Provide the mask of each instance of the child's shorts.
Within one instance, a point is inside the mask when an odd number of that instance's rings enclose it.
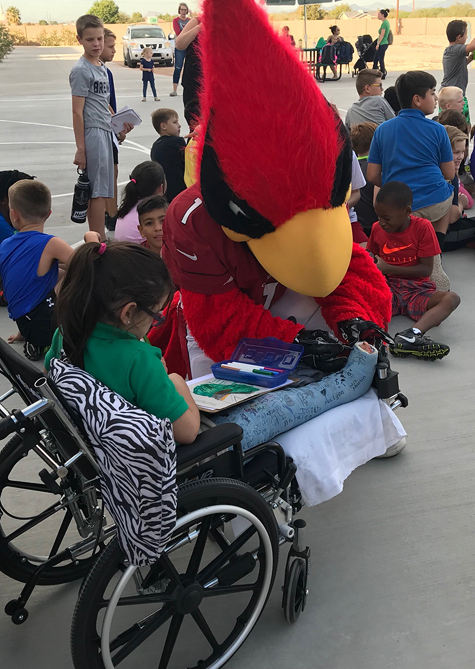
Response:
[[[85,128],[86,166],[87,173],[91,186],[91,198],[114,198],[114,164],[112,132],[97,128]]]
[[[432,295],[437,291],[436,285],[432,280],[420,281],[416,281],[399,277],[388,276],[387,281],[392,293],[392,316],[399,315],[404,315],[416,321],[420,319],[427,310],[428,303]]]
[[[16,323],[21,334],[27,342],[36,346],[45,347],[51,344],[53,334],[56,328],[55,315],[55,309],[56,295],[53,289],[43,301],[38,304],[32,311],[16,320]]]

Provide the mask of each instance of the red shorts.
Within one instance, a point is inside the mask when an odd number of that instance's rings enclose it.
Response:
[[[388,276],[387,281],[392,293],[392,315],[404,315],[414,320],[419,320],[427,310],[427,306],[430,299],[437,289],[435,284],[432,280],[417,281],[400,277]]]

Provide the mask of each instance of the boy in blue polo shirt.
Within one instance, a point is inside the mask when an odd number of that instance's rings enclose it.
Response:
[[[403,182],[411,188],[414,197],[413,216],[427,219],[433,224],[441,250],[449,227],[453,192],[452,181],[455,175],[453,156],[448,135],[441,126],[425,117],[434,112],[437,102],[435,78],[431,74],[421,71],[410,71],[399,76],[396,82],[396,91],[401,104],[401,110],[396,118],[387,121],[376,129],[368,157],[367,180],[379,187],[390,181]],[[448,290],[450,286],[448,278],[440,267],[440,257],[434,263],[440,277],[433,276],[439,290]]]

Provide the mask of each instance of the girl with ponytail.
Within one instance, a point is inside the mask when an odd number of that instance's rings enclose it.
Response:
[[[115,232],[115,239],[119,241],[133,242],[139,244],[143,244],[143,239],[138,230],[139,221],[137,211],[137,205],[144,199],[153,195],[164,195],[166,191],[166,182],[164,170],[159,163],[152,161],[145,161],[135,167],[130,175],[130,179],[124,189],[122,197],[122,201],[117,214],[117,222]]]
[[[173,425],[175,439],[181,443],[192,443],[199,432],[199,412],[183,379],[176,374],[168,375],[160,351],[143,340],[153,325],[164,320],[160,313],[173,297],[174,286],[163,260],[150,250],[132,243],[112,242],[108,244],[91,242],[83,245],[72,256],[57,302],[57,315],[58,327],[45,360],[47,370],[53,357],[60,357],[62,350],[72,364],[84,370],[136,406],[160,418],[169,418]]]

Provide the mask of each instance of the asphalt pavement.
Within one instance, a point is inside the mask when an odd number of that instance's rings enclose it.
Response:
[[[409,359],[395,361],[393,367],[399,371],[401,389],[409,398],[409,408],[397,412],[410,436],[406,450],[395,459],[372,461],[349,476],[342,494],[322,505],[302,511],[308,524],[307,541],[313,551],[307,608],[295,626],[286,626],[280,606],[284,553],[273,592],[258,626],[228,666],[233,669],[466,669],[475,667],[475,531],[475,465],[473,396],[475,303],[474,278],[475,251],[466,249],[444,255],[444,266],[462,302],[458,310],[431,335],[451,345],[451,354],[444,360],[431,364]],[[46,230],[74,244],[82,237],[85,228],[69,221],[72,189],[76,178],[68,74],[78,54],[76,48],[19,48],[0,65],[0,169],[17,168],[35,175],[53,190],[53,212]],[[18,595],[21,585],[0,574],[0,665],[9,669],[70,669],[69,628],[79,584],[37,588],[29,604],[30,619],[18,628],[1,611],[5,602]],[[147,157],[156,136],[148,117],[156,105],[176,108],[184,124],[182,97],[170,98],[171,76],[163,71],[157,71],[157,86],[161,102],[142,103],[140,73],[113,62],[119,108],[126,103],[139,113],[143,120],[120,151],[119,182],[126,181],[132,168]],[[321,90],[343,113],[357,97],[352,77],[346,73],[341,81],[324,83]],[[0,312],[0,335],[4,338],[15,330],[4,308]],[[474,73],[470,69],[469,100],[475,113]],[[410,321],[399,317],[390,324],[393,333]],[[399,73],[390,73],[385,83],[391,86]],[[41,547],[46,538],[39,533],[37,540]],[[442,72],[433,72],[440,83]]]

